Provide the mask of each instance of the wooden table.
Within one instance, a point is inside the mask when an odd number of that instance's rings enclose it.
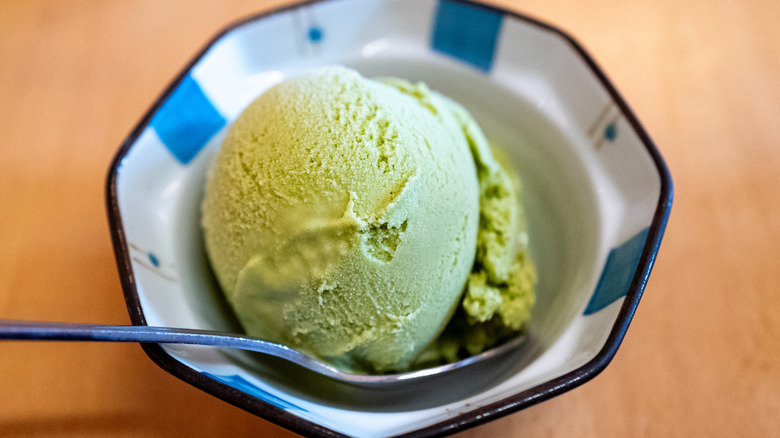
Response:
[[[593,381],[560,397],[463,433],[467,436],[625,437],[630,436],[776,436],[780,431],[780,127],[780,4],[775,0],[728,1],[622,0],[494,1],[499,5],[526,12],[569,30],[592,52],[650,132],[668,163],[675,182],[675,204],[657,264],[624,344],[609,367]],[[115,267],[104,207],[104,180],[109,163],[122,140],[173,76],[216,31],[235,19],[288,2],[276,0],[217,1],[193,0],[73,1],[3,0],[0,9],[0,318],[125,324],[129,321]],[[28,343],[0,343],[0,437],[50,437],[291,436],[287,432],[185,384],[155,366],[136,345]]]

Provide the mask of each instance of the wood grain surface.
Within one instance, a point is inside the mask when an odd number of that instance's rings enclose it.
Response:
[[[505,1],[493,3],[551,22],[570,32],[591,52],[638,115],[668,162],[675,183],[675,203],[658,260],[632,325],[619,352],[606,370],[592,381],[557,398],[462,433],[462,437],[661,437],[760,437],[780,435],[780,99],[780,3],[776,0],[727,1],[617,0]],[[0,10],[0,318],[123,324],[129,323],[114,262],[104,206],[104,182],[109,163],[125,136],[184,64],[224,25],[244,16],[287,3],[279,0],[144,0],[76,1],[2,0]],[[289,432],[229,405],[174,378],[153,364],[137,345],[0,342],[0,437],[130,437],[293,436]]]

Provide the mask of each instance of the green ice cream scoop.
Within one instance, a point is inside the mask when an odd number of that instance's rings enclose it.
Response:
[[[247,107],[230,128],[207,178],[202,221],[207,251],[218,281],[247,334],[292,346],[346,368],[378,372],[406,370],[426,347],[432,346],[460,304],[465,288],[471,309],[464,308],[473,323],[490,320],[501,306],[491,310],[479,305],[483,288],[465,287],[488,265],[486,286],[501,299],[499,274],[506,277],[514,258],[514,222],[480,231],[487,217],[515,217],[515,198],[496,203],[487,180],[507,180],[474,120],[459,105],[421,85],[397,79],[372,80],[344,67],[321,67],[273,86]],[[480,210],[481,203],[494,211]]]
[[[251,103],[230,128],[207,179],[202,219],[207,250],[220,285],[247,333],[290,345],[326,358],[377,371],[404,369],[441,331],[457,305],[474,262],[479,214],[479,184],[469,145],[458,120],[444,99],[430,93],[421,99],[342,67],[325,67],[277,84]]]

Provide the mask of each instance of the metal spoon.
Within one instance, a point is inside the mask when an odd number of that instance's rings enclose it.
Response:
[[[287,360],[315,372],[343,382],[371,385],[416,380],[448,372],[501,355],[519,346],[525,340],[522,336],[479,354],[457,362],[420,370],[396,374],[373,375],[365,374],[352,374],[338,369],[304,353],[283,345],[241,335],[205,330],[148,326],[121,326],[8,320],[0,319],[0,340],[94,341],[105,342],[126,342],[203,345],[224,348],[232,348],[253,351]]]

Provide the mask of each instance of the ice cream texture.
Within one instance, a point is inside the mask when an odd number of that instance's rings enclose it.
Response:
[[[393,78],[372,80],[342,66],[320,67],[277,84],[253,101],[231,125],[207,177],[202,213],[205,246],[219,284],[247,334],[292,346],[345,368],[375,372],[404,371],[423,361],[453,360],[465,350],[468,355],[490,346],[503,332],[519,330],[528,319],[534,296],[535,273],[527,251],[516,177],[497,162],[480,128],[462,106],[421,84]],[[448,325],[469,327],[470,336],[440,336]]]

